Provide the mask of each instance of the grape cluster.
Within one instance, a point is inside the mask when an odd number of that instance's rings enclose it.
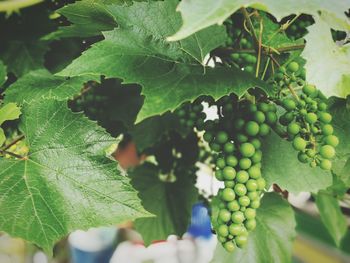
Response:
[[[265,181],[261,175],[261,163],[262,155],[260,138],[269,134],[270,130],[270,125],[274,125],[277,119],[276,108],[273,104],[269,104],[264,102],[254,104],[246,100],[239,101],[231,96],[227,96],[218,102],[218,107],[220,114],[219,120],[205,122],[205,130],[204,139],[208,142],[211,149],[217,156],[215,162],[215,175],[217,179],[224,182],[225,187],[219,190],[218,196],[220,201],[218,214],[214,224],[213,224],[219,240],[227,251],[232,252],[236,247],[242,247],[246,244],[249,230],[250,231],[256,228],[256,210],[260,205],[260,197],[266,185]]]
[[[286,96],[278,103],[285,109],[285,113],[279,117],[279,123],[286,127],[286,131],[290,140],[294,140],[292,144],[295,150],[299,151],[298,158],[302,163],[309,163],[311,167],[319,166],[325,170],[330,170],[332,166],[331,160],[335,155],[335,147],[339,144],[339,140],[333,133],[333,128],[331,124],[332,118],[331,114],[327,110],[327,102],[321,92],[317,90],[315,86],[308,84],[303,80],[304,74],[300,75],[296,74],[299,70],[299,64],[293,60],[286,68],[280,67],[280,73],[282,77],[278,75],[279,85],[289,86],[292,90],[295,86],[303,88],[299,96],[295,92],[294,96]]]
[[[311,16],[305,15],[301,15],[296,21],[290,25],[286,31],[288,37],[294,40],[297,39],[304,37],[307,32],[307,27],[311,25],[314,22]]]
[[[205,118],[206,120],[206,115],[203,111],[203,104],[202,106],[203,99],[199,98],[192,103],[188,102],[183,103],[180,107],[175,110],[175,114],[179,117],[180,124],[188,128],[188,129],[192,129],[195,127],[199,130],[203,130],[204,124]]]

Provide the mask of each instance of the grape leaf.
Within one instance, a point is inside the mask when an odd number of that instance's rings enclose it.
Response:
[[[233,13],[243,6],[246,7],[250,6],[270,13],[280,20],[284,17],[293,14],[308,14],[321,17],[333,26],[340,26],[343,28],[350,28],[348,20],[345,14],[350,5],[350,0],[336,1],[338,2],[319,0],[312,1],[304,0],[286,1],[264,0],[223,0],[219,1],[205,0],[182,0],[176,9],[181,12],[183,21],[182,27],[180,29],[177,33],[169,38],[169,40],[174,41],[185,38],[202,29],[215,24],[221,24]]]
[[[107,158],[105,154],[105,149],[116,141],[101,128],[81,114],[74,114],[67,107],[66,103],[52,100],[40,100],[30,104],[24,104],[19,128],[25,135],[25,141],[29,148],[29,155],[21,159],[0,159],[0,208],[1,212],[0,223],[0,230],[34,243],[43,248],[46,252],[51,253],[52,246],[58,240],[72,231],[78,229],[87,229],[95,226],[116,224],[128,220],[151,215],[143,209],[135,191],[129,183],[128,179],[121,174],[117,167],[117,163]]]
[[[6,67],[0,59],[0,87],[5,83],[7,76],[7,71]]]
[[[104,1],[89,0],[87,1],[78,1],[72,4],[67,5],[56,11],[60,14],[66,17],[72,24],[68,26],[61,27],[60,26],[58,30],[51,33],[44,37],[43,39],[49,40],[56,39],[72,37],[81,37],[81,38],[94,36],[101,35],[102,31],[107,31],[117,27],[117,23],[104,4]]]
[[[268,87],[262,82],[245,73],[238,69],[221,67],[213,68],[204,67],[203,59],[208,52],[224,42],[226,35],[224,28],[215,26],[200,32],[183,41],[169,43],[164,39],[181,23],[181,19],[174,11],[177,1],[171,0],[163,2],[135,3],[129,7],[111,6],[110,10],[116,17],[120,28],[104,33],[105,39],[92,47],[59,74],[63,76],[73,76],[94,73],[123,79],[125,83],[137,83],[143,86],[142,92],[145,97],[144,105],[138,116],[137,122],[153,115],[162,114],[169,110],[173,110],[185,101],[192,100],[203,94],[208,94],[218,98],[232,91],[241,96],[248,88],[258,86],[269,92]]]
[[[256,216],[257,225],[256,229],[250,233],[247,246],[243,249],[238,249],[232,253],[227,253],[219,243],[218,245],[211,263],[229,263],[233,262],[248,263],[263,263],[270,262],[279,263],[277,262],[286,263],[291,262],[292,244],[296,234],[295,230],[296,224],[293,211],[288,202],[275,193],[266,193],[262,200],[262,206],[257,211],[257,218]]]
[[[130,133],[137,147],[138,151],[142,152],[149,147],[153,146],[157,142],[161,139],[162,135],[167,133],[171,131],[175,131],[179,133],[184,136],[189,132],[184,126],[180,124],[179,119],[176,115],[168,112],[161,116],[157,116],[151,117],[135,125],[130,131]]]
[[[330,29],[324,21],[316,20],[314,25],[308,27],[309,34],[306,35],[306,45],[301,55],[306,61],[306,65],[305,63],[307,81],[315,85],[327,96],[336,96],[345,98],[350,92],[350,44],[342,45],[338,45],[333,41]],[[323,55],[319,55],[321,51]]]
[[[346,185],[350,186],[350,143],[349,139],[350,129],[350,110],[345,99],[331,98],[329,110],[333,117],[332,124],[334,128],[334,133],[339,139],[339,144],[336,148],[336,158],[333,163],[333,171],[344,181]]]
[[[165,239],[171,234],[181,235],[186,232],[190,219],[192,206],[197,199],[198,195],[197,191],[193,184],[192,175],[185,173],[177,176],[177,181],[172,183],[168,182],[162,182],[159,178],[159,169],[154,165],[150,163],[146,163],[141,166],[136,168],[134,171],[129,173],[132,185],[139,191],[139,195],[142,200],[142,204],[147,210],[156,215],[154,218],[141,218],[135,220],[134,225],[137,231],[141,233],[145,243],[148,244],[152,241],[156,240]]]
[[[342,239],[347,232],[347,223],[346,219],[341,210],[337,199],[331,195],[332,194],[328,191],[323,190],[318,192],[316,196],[316,204],[320,213],[321,219],[328,231],[328,232],[332,237],[337,246],[339,246]]]
[[[21,113],[21,111],[19,107],[14,103],[9,103],[7,104],[6,104],[0,108],[0,125],[4,123],[5,121],[9,120],[13,120],[18,119]]]
[[[332,184],[332,176],[330,172],[323,171],[319,168],[312,168],[307,165],[300,162],[297,158],[297,151],[294,150],[291,143],[282,139],[274,133],[270,135],[264,140],[263,149],[262,171],[264,177],[269,184],[277,183],[282,189],[285,189],[293,193],[297,193],[305,191],[310,192],[316,192],[321,189],[325,189]]]
[[[16,102],[21,104],[25,101],[30,102],[30,101],[42,98],[54,98],[57,100],[66,100],[70,98],[79,93],[82,88],[84,83],[92,79],[92,76],[86,75],[87,76],[69,78],[61,77],[52,75],[50,72],[44,69],[33,71],[25,75],[13,84],[6,89],[5,96],[5,102]]]

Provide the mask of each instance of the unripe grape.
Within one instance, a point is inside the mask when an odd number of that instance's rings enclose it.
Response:
[[[309,149],[306,151],[306,155],[311,158],[315,157],[316,155],[316,151],[312,149]]]
[[[311,112],[307,114],[305,118],[306,121],[310,124],[314,124],[317,120],[317,115],[315,113]]]
[[[252,155],[251,159],[254,164],[261,162],[262,158],[262,151],[258,150],[257,150],[253,156]]]
[[[221,169],[225,168],[226,164],[225,160],[222,158],[218,158],[216,161],[216,166]]]
[[[229,235],[229,231],[228,226],[223,224],[224,225],[220,225],[217,230],[217,233],[219,236],[226,237]]]
[[[221,196],[222,200],[229,202],[234,200],[236,195],[234,190],[230,188],[225,188],[222,192]]]
[[[261,143],[259,139],[258,138],[254,138],[249,142],[252,144],[256,150],[261,148]]]
[[[218,239],[221,243],[225,243],[227,239],[228,238],[224,237],[218,235],[217,237]]]
[[[250,177],[250,178],[255,179],[259,178],[260,176],[261,178],[261,170],[258,166],[254,165],[252,166],[248,169],[248,173]]]
[[[247,208],[245,212],[244,213],[245,218],[248,219],[254,219],[256,216],[256,210],[252,208]]]
[[[245,124],[245,121],[243,119],[239,118],[240,119],[236,119],[234,122],[234,127],[236,131],[238,131],[242,130]]]
[[[223,246],[227,252],[231,253],[235,250],[235,246],[233,242],[231,241],[227,241]]]
[[[252,201],[259,199],[259,193],[256,191],[251,191],[253,192],[248,192],[247,197],[248,195],[248,198]]]
[[[264,102],[261,102],[257,104],[257,108],[261,111],[265,113],[269,111],[270,109],[269,110],[269,106],[268,104]]]
[[[334,131],[333,127],[331,126],[333,125],[328,124],[324,124],[326,125],[323,125],[321,129],[323,134],[323,135],[327,136],[328,135],[332,135]]]
[[[235,182],[230,180],[228,181],[226,181],[224,182],[225,188],[233,188],[235,184]]]
[[[211,144],[209,145],[212,151],[217,152],[219,152],[221,148],[219,144],[215,143],[211,142],[213,143],[209,143]]]
[[[271,125],[272,125],[276,124],[277,120],[277,114],[274,112],[267,112],[266,115],[266,122]]]
[[[233,155],[229,155],[228,157],[227,155],[226,161],[227,165],[233,167],[235,167],[238,163],[238,162],[237,158]]]
[[[232,201],[227,204],[227,208],[231,211],[239,211],[240,207],[240,206],[237,200],[234,200]]]
[[[224,152],[230,154],[228,153],[233,153],[235,149],[235,145],[231,142],[227,142],[226,144],[225,142],[224,148]]]
[[[246,222],[244,224],[247,230],[250,231],[254,230],[256,227],[256,220],[254,219],[248,219],[250,220],[246,220]]]
[[[246,135],[242,134],[237,134],[237,141],[241,143],[247,142],[248,141],[248,137]]]
[[[264,123],[266,118],[264,113],[261,111],[256,111],[254,114],[253,119],[258,123]]]
[[[320,148],[320,154],[323,158],[330,159],[334,157],[335,155],[335,150],[333,146],[329,145],[325,145]]]
[[[331,161],[327,159],[323,159],[320,163],[320,167],[324,170],[331,170],[332,166],[332,162]]]
[[[260,207],[260,200],[258,199],[256,200],[251,201],[250,207],[254,209],[256,209]]]
[[[248,181],[249,177],[248,171],[247,173],[245,170],[240,170],[242,171],[238,171],[236,177],[236,181],[240,183],[244,183]]]
[[[228,134],[226,132],[222,131],[218,132],[218,133],[216,137],[216,141],[221,144],[223,144],[227,142],[228,140]]]
[[[243,222],[245,218],[244,214],[240,211],[235,211],[237,212],[233,212],[231,218],[233,222],[234,223],[239,224]]]
[[[289,62],[288,69],[290,72],[297,72],[299,69],[299,64],[296,62],[294,61],[290,63]]]
[[[218,218],[222,221],[226,223],[226,222],[230,221],[231,217],[231,213],[226,209],[221,209],[219,212]]]
[[[260,191],[265,189],[266,185],[266,182],[264,178],[261,177],[256,180],[257,184],[258,187],[257,187]]]
[[[295,109],[296,108],[296,104],[293,99],[285,99],[282,101],[282,105],[287,111],[291,111]]]
[[[306,148],[306,144],[307,144],[305,140],[304,139],[300,137],[295,137],[297,138],[294,138],[293,142],[293,146],[295,150],[302,151]]]
[[[246,131],[247,135],[252,136],[256,136],[259,132],[259,127],[258,123],[257,123],[253,121],[250,121],[246,123],[245,128],[245,133]]]
[[[253,156],[255,152],[255,148],[253,144],[249,143],[243,143],[240,147],[240,153],[241,153],[243,157],[249,157]]]
[[[243,170],[244,170],[248,169],[251,165],[252,162],[251,161],[249,158],[243,158],[239,160],[239,167]]]
[[[325,137],[324,141],[325,143],[334,147],[335,147],[339,144],[339,140],[337,136],[333,135],[329,135]]]
[[[237,184],[236,184],[234,188],[234,192],[239,196],[243,196],[246,195],[247,191],[247,189],[245,185],[240,183],[239,183]]]
[[[245,246],[247,243],[248,239],[246,235],[238,235],[240,236],[236,236],[235,239],[235,240],[237,247],[241,248]]]
[[[236,173],[235,169],[229,166],[226,166],[223,170],[223,177],[227,180],[232,180],[236,177]]]
[[[250,204],[250,199],[246,196],[243,196],[239,197],[238,201],[241,206],[246,207]]]
[[[326,123],[330,123],[332,120],[332,115],[326,112],[320,112],[319,114],[319,118],[321,122]]]
[[[322,102],[320,104],[319,102],[318,108],[320,111],[324,111],[327,110],[328,107],[326,103]]]
[[[239,224],[231,224],[228,228],[229,232],[231,235],[236,236],[240,235],[242,232],[242,226]]]
[[[300,128],[299,124],[298,124],[294,122],[289,124],[288,123],[287,129],[288,133],[292,135],[295,135],[299,133],[300,132]]]
[[[270,132],[270,127],[266,124],[264,123],[260,125],[259,135],[265,137],[263,136],[267,136]]]
[[[246,187],[248,191],[256,191],[258,189],[258,185],[256,180],[254,179],[249,179],[246,184]]]
[[[311,95],[315,93],[316,91],[316,90],[315,86],[308,84],[309,85],[305,85],[302,90],[305,94],[310,96]]]
[[[224,180],[223,174],[222,170],[219,170],[215,171],[215,176],[217,180],[222,181]]]

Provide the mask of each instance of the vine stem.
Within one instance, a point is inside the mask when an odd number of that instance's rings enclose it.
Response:
[[[250,15],[247,10],[247,9],[243,7],[240,9],[248,24],[248,26],[252,35],[254,42],[255,50],[257,51],[259,47],[259,41],[257,36],[251,19],[250,20]]]
[[[24,137],[26,136],[22,135],[18,137],[17,138],[7,145],[6,145],[2,148],[0,149],[2,150],[6,150],[8,149],[15,144],[21,140],[25,138]]]
[[[266,72],[267,72],[268,67],[271,60],[270,56],[269,58],[268,56],[263,72],[261,78],[261,80],[264,80]]]
[[[28,158],[27,157],[16,154],[15,153],[4,150],[0,150],[0,153],[3,154],[7,154],[12,156],[16,158],[24,160]]]
[[[255,75],[257,79],[259,75],[259,74],[261,59],[261,55],[262,39],[263,27],[262,20],[260,20],[260,28],[259,32],[258,49],[258,56],[256,69],[256,73]]]

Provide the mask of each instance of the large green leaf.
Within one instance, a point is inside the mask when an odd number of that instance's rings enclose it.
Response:
[[[145,163],[129,174],[133,186],[139,191],[139,195],[142,200],[142,205],[157,217],[151,218],[145,218],[137,219],[134,223],[137,231],[141,233],[146,245],[155,240],[165,239],[171,234],[175,234],[180,236],[186,232],[190,219],[192,206],[197,199],[198,193],[193,183],[193,175],[187,173],[183,173],[177,176],[176,182],[162,182],[159,177],[160,170],[154,165],[149,163]]]
[[[316,85],[326,96],[336,96],[345,98],[350,92],[350,44],[342,45],[333,41],[331,32],[327,24],[321,20],[316,20],[315,24],[307,28],[309,32],[306,36],[306,45],[301,55],[302,57],[306,59],[306,65],[305,63],[307,81]]]
[[[57,100],[66,100],[72,97],[77,94],[82,90],[84,83],[92,79],[92,76],[87,75],[80,77],[66,78],[52,75],[50,72],[44,69],[40,69],[42,70],[33,71],[27,74],[6,89],[5,96],[5,102],[16,102],[21,104],[25,101],[30,102],[30,101],[42,98],[54,98]]]
[[[0,87],[5,83],[7,75],[7,71],[6,67],[0,59]]]
[[[291,262],[292,244],[296,234],[295,230],[296,224],[293,211],[289,204],[278,195],[274,193],[267,193],[262,200],[262,206],[257,211],[257,226],[255,230],[250,233],[247,246],[243,249],[238,249],[231,254],[227,253],[222,247],[221,244],[218,244],[212,263],[230,263],[234,262],[245,263],[265,263],[269,262],[280,263],[286,263]]]
[[[270,135],[264,140],[263,147],[263,160],[262,169],[263,175],[269,184],[277,183],[282,189],[285,189],[293,193],[297,193],[305,191],[310,192],[316,192],[321,189],[325,189],[332,184],[332,176],[330,172],[323,171],[319,168],[312,168],[307,165],[300,162],[297,157],[297,153],[293,148],[291,143],[282,139],[274,133]]]
[[[111,30],[117,26],[117,24],[113,17],[106,8],[103,0],[89,0],[85,1],[78,1],[72,4],[66,6],[56,11],[60,14],[66,17],[72,24],[68,26],[61,27],[57,30],[44,37],[44,39],[55,39],[71,37],[88,37],[92,36],[101,35],[102,31],[106,31]]]
[[[181,12],[183,21],[182,26],[178,32],[169,39],[173,41],[185,38],[202,29],[215,24],[222,24],[229,16],[240,8],[249,6],[271,13],[279,20],[286,16],[293,14],[308,14],[321,17],[333,26],[337,26],[350,29],[350,25],[346,16],[345,13],[349,8],[350,4],[349,0],[335,1],[316,0],[312,1],[306,0],[282,1],[270,0],[222,0],[218,1],[206,0],[182,0],[176,9]],[[325,13],[327,16],[323,17]]]
[[[320,213],[321,219],[337,246],[339,246],[342,239],[347,232],[348,227],[346,219],[341,210],[339,204],[338,200],[334,197],[333,197],[331,192],[322,190],[316,196],[316,204]]]
[[[106,157],[104,150],[116,141],[98,126],[79,113],[74,114],[67,107],[66,102],[60,102],[52,100],[41,100],[34,103],[24,105],[19,129],[25,134],[25,141],[29,148],[29,155],[21,159],[0,159],[0,230],[34,243],[41,247],[50,253],[55,242],[75,229],[87,229],[94,226],[109,225],[149,215],[142,207],[136,192],[129,183],[128,179],[118,170],[117,163]]]
[[[269,92],[264,83],[237,69],[220,67],[214,68],[208,68],[203,65],[203,59],[208,52],[221,44],[225,41],[226,34],[223,27],[212,27],[198,33],[185,40],[171,43],[166,42],[165,37],[171,34],[181,24],[181,19],[174,11],[177,1],[171,0],[163,2],[135,3],[129,7],[121,7],[116,5],[109,8],[115,16],[120,27],[104,34],[105,40],[96,44],[59,74],[65,76],[73,76],[94,73],[123,79],[125,83],[137,83],[143,86],[142,92],[145,97],[145,103],[138,116],[138,121],[153,115],[162,114],[169,110],[173,110],[185,101],[192,100],[203,94],[213,95],[216,99],[232,91],[241,96],[248,88],[259,86]]]

